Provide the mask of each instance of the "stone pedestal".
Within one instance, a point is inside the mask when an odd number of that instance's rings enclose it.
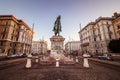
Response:
[[[59,67],[60,62],[62,65],[62,63],[65,64],[74,64],[74,60],[72,59],[68,59],[70,58],[65,57],[63,50],[64,46],[64,40],[66,39],[61,36],[53,36],[50,38],[51,44],[51,52],[50,57],[54,59],[54,62],[56,59],[56,67]],[[58,61],[58,59],[59,59],[59,60]]]
[[[27,62],[25,67],[27,68],[31,68],[32,64],[31,59],[32,61],[32,55],[30,53],[27,57]]]
[[[63,53],[64,41],[66,39],[61,36],[53,36],[50,38],[51,44],[51,53],[57,53],[58,54]]]
[[[57,58],[56,61],[56,67],[59,67],[59,58]]]
[[[51,44],[51,57],[53,57],[55,59],[59,58],[62,59],[62,56],[60,55],[64,55],[63,51],[64,45],[64,40],[66,39],[61,36],[53,36],[50,38]]]
[[[83,66],[87,68],[89,68],[89,66],[88,59],[86,58],[84,58],[84,61]]]

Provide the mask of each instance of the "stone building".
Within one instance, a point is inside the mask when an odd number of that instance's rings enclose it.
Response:
[[[80,41],[70,41],[66,43],[65,46],[65,50],[67,54],[69,54],[75,51],[79,52],[80,48]]]
[[[38,53],[36,54],[46,54],[48,49],[47,48],[47,42],[43,40],[39,40],[41,41],[33,41],[32,44],[32,53],[34,54]]]
[[[114,18],[113,22],[114,32],[115,30],[115,35],[116,39],[120,39],[120,13],[114,13],[114,15],[112,17]]]
[[[109,51],[108,47],[107,47],[110,40],[115,39],[115,37],[114,28],[112,24],[113,18],[111,17],[99,17],[98,20],[97,18],[95,22],[93,22],[89,23],[89,24],[79,31],[80,40],[81,44],[81,48],[83,53],[86,52],[90,53],[92,55],[97,55],[107,53],[109,53]]]
[[[91,22],[87,24],[84,28],[80,30],[79,34],[81,45],[81,50],[82,54],[86,52],[90,52],[92,51],[94,42],[93,43],[94,36],[93,31],[93,27],[95,23],[93,22]],[[91,54],[92,54],[93,53],[91,53]]]
[[[115,35],[114,30],[112,23],[113,18],[109,17],[100,17],[95,21],[95,25],[92,27],[94,28],[93,31],[94,36],[93,45],[92,44],[93,48],[92,53],[100,54],[109,53],[108,45],[110,41],[110,40],[115,39]]]
[[[25,53],[30,53],[31,51],[31,46],[33,35],[33,30],[22,20],[17,19],[15,16],[11,15],[0,15],[0,56],[5,56],[14,54]]]

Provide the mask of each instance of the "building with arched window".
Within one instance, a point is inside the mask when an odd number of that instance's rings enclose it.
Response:
[[[80,39],[81,45],[81,49],[83,53],[85,52],[89,52],[92,55],[96,55],[108,53],[110,52],[108,46],[109,42],[113,39],[119,39],[120,37],[120,14],[115,13],[114,16],[110,17],[99,17],[99,18],[94,21],[96,22],[91,22],[82,29],[79,32]]]
[[[26,53],[26,54],[31,52],[31,48],[33,36],[34,33],[32,29],[22,20],[17,19],[15,16],[11,15],[0,15],[0,56],[5,56],[15,54]]]

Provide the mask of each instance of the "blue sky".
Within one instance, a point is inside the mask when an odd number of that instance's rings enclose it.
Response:
[[[33,40],[38,40],[43,38],[50,43],[50,42],[49,38],[53,36],[54,34],[52,30],[57,16],[60,15],[61,15],[61,19],[62,31],[60,34],[64,37],[65,37],[66,41],[65,41],[66,43],[69,39],[70,36],[73,40],[79,40],[79,36],[78,33],[80,29],[79,28],[79,23],[83,27],[89,23],[89,22],[93,21],[99,17],[99,16],[103,16],[107,17],[112,16],[114,12],[119,12],[120,14],[120,0],[0,0],[0,14],[11,14],[15,16],[19,19],[21,19],[25,21],[31,28],[34,22],[34,32],[35,32]]]

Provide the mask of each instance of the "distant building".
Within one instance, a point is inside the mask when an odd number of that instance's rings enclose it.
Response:
[[[32,53],[35,54],[35,53],[40,54],[46,54],[48,49],[47,48],[47,42],[43,40],[39,40],[41,41],[33,41],[32,44]]]
[[[0,15],[0,56],[5,56],[13,54],[26,53],[30,53],[31,51],[31,47],[33,35],[33,31],[23,20],[19,20],[15,17],[12,15]]]
[[[69,54],[74,51],[75,51],[79,52],[80,48],[80,41],[70,41],[66,43],[65,46],[65,50],[67,54]]]

